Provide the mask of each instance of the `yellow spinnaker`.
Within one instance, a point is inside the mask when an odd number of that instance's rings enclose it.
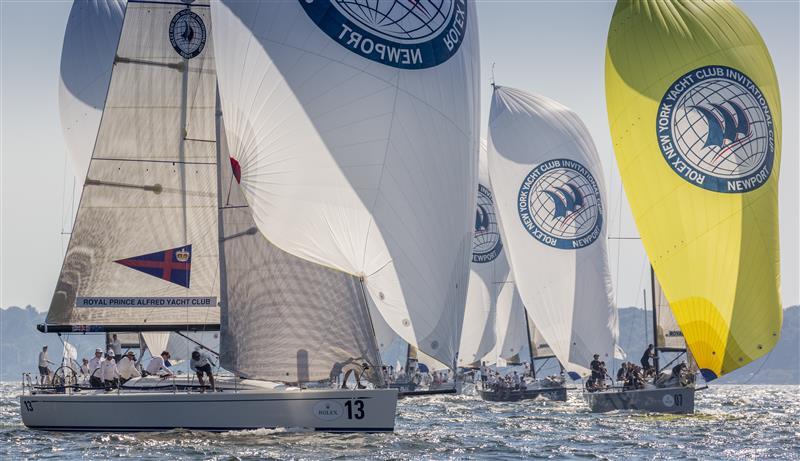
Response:
[[[647,254],[690,348],[706,377],[720,376],[746,364],[770,351],[779,338],[782,316],[779,292],[778,183],[780,159],[781,120],[779,88],[770,55],[756,28],[734,4],[726,1],[638,1],[618,1],[610,26],[606,54],[606,96],[612,138],[624,186]]]

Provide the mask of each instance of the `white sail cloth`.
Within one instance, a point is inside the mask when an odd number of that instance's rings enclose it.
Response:
[[[125,12],[126,0],[96,0],[86,1],[78,0],[73,3],[65,31],[61,57],[59,85],[59,103],[61,123],[69,157],[73,172],[81,181],[85,178],[101,119]]]
[[[447,0],[430,18],[431,34],[426,37],[400,37],[393,27],[421,17],[409,14],[391,24],[364,25],[372,16],[362,17],[343,2],[273,2],[225,1],[212,3],[220,93],[231,153],[241,166],[241,186],[259,229],[273,245],[292,255],[361,278],[371,301],[398,335],[444,363],[455,364],[466,292],[476,178],[478,118],[478,40],[474,6],[462,0]],[[375,10],[391,7],[408,8],[403,2],[387,2],[373,4]],[[430,50],[444,44],[450,47],[437,55]],[[427,1],[421,1],[419,8],[431,11]]]
[[[526,310],[513,278],[513,273],[507,269],[507,276],[504,282],[496,285],[497,292],[497,302],[495,326],[497,342],[493,353],[496,357],[508,360],[517,357],[521,361],[528,361],[529,357],[519,355],[527,349],[528,337],[526,322]],[[503,262],[508,268],[508,261]]]
[[[489,181],[485,141],[481,140],[480,147],[477,198],[469,280],[459,354],[459,366],[475,366],[494,349],[497,339],[495,328],[497,293],[509,271],[503,250],[500,229]]]
[[[532,319],[561,363],[569,371],[586,372],[594,353],[606,358],[613,358],[618,331],[618,323],[607,259],[604,213],[606,200],[601,165],[589,133],[576,114],[554,101],[511,88],[495,87],[490,113],[489,132],[489,172],[502,225],[504,240],[520,295]]]
[[[169,37],[170,25],[179,10],[175,5],[151,3],[128,4],[116,56],[103,114],[68,249],[45,323],[65,325],[163,325],[218,324],[219,310],[215,303],[219,290],[214,115],[215,83],[213,47],[209,26],[202,35],[199,23],[192,43],[199,55],[188,61],[178,54]],[[209,6],[195,3],[192,10],[200,22],[209,25]],[[201,37],[207,40],[204,47],[197,45]]]

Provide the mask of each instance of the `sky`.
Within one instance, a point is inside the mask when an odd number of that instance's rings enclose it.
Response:
[[[58,75],[63,34],[71,3],[66,1],[0,0],[0,255],[0,307],[32,305],[46,311],[55,286],[68,240],[61,232],[70,230],[71,199],[74,182],[66,157],[58,110]],[[489,84],[493,65],[495,82],[548,96],[573,109],[587,124],[603,163],[609,192],[609,235],[615,237],[638,237],[637,231],[622,189],[612,149],[605,106],[604,75],[605,41],[614,3],[605,1],[566,1],[484,0],[478,2],[481,52],[482,134],[485,138],[491,92]],[[737,1],[759,30],[772,54],[780,86],[783,117],[783,136],[780,193],[780,212],[782,295],[784,306],[800,304],[800,191],[798,154],[800,131],[798,83],[800,72],[800,1]],[[647,259],[638,239],[609,240],[611,270],[618,306],[642,305],[642,290],[649,284]]]

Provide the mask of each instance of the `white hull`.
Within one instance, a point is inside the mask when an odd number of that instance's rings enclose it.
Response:
[[[250,390],[235,392],[184,393],[146,392],[123,393],[95,391],[79,394],[46,394],[24,395],[20,397],[22,422],[31,429],[61,431],[161,431],[179,428],[210,431],[222,431],[267,428],[302,428],[319,431],[344,432],[385,432],[394,430],[397,396],[397,391],[392,389],[359,390],[315,389],[311,390],[284,390],[274,391]]]

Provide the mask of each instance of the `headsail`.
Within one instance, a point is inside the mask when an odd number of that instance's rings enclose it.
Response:
[[[95,0],[93,1],[75,1],[72,6],[65,31],[61,57],[59,87],[59,104],[61,124],[70,162],[74,173],[81,181],[85,178],[100,124],[125,13],[126,0]]]
[[[221,256],[223,267],[221,282],[221,366],[242,377],[287,382],[301,382],[335,380],[347,363],[368,364],[372,371],[377,371],[381,363],[375,335],[366,306],[365,294],[359,280],[347,274],[300,259],[271,244],[258,230],[233,168],[227,165],[220,169],[220,212]],[[220,164],[227,160],[236,165],[226,146],[238,144],[239,140],[232,139],[224,123],[220,119]],[[381,373],[369,373],[371,381],[379,383]]]
[[[618,327],[617,313],[614,305],[607,258],[604,216],[606,200],[600,161],[587,130],[576,114],[552,100],[507,87],[495,87],[489,125],[489,171],[501,220],[505,245],[518,290],[530,316],[563,366],[570,371],[585,372],[595,352],[609,359],[614,356]]]
[[[485,141],[481,140],[480,146],[477,200],[469,281],[459,353],[459,365],[465,367],[477,367],[485,356],[494,349],[497,338],[495,328],[497,294],[501,286],[498,282],[503,282],[509,270],[503,250],[500,228],[489,181]]]
[[[141,326],[143,331],[163,325],[219,324],[217,298],[219,290],[216,221],[216,172],[214,119],[215,74],[208,5],[197,2],[189,7],[157,2],[135,2],[127,6],[102,117],[70,242],[46,321],[48,325],[58,325],[80,330],[126,325]],[[188,27],[196,31],[192,41],[170,38],[171,31]],[[194,54],[189,60],[178,52]]]
[[[554,353],[542,335],[538,328],[535,327],[529,316],[527,316],[528,327],[530,335],[530,343],[531,357],[535,358],[546,358],[553,357]]]
[[[270,243],[287,254],[340,273],[365,287],[368,299],[402,338],[435,358],[453,367],[458,349],[466,289],[476,181],[478,125],[478,45],[474,6],[464,0],[442,0],[435,15],[408,14],[409,5],[402,1],[383,1],[357,7],[342,1],[304,1],[260,2],[227,0],[213,3],[220,90],[231,152],[240,167],[242,188],[256,225]]]
[[[776,75],[766,46],[750,20],[730,1],[624,1],[617,4],[609,30],[606,58],[606,96],[612,138],[625,190],[647,254],[694,357],[709,379],[732,371],[767,353],[777,343],[783,319],[779,292],[778,181],[780,160],[781,108]]]

